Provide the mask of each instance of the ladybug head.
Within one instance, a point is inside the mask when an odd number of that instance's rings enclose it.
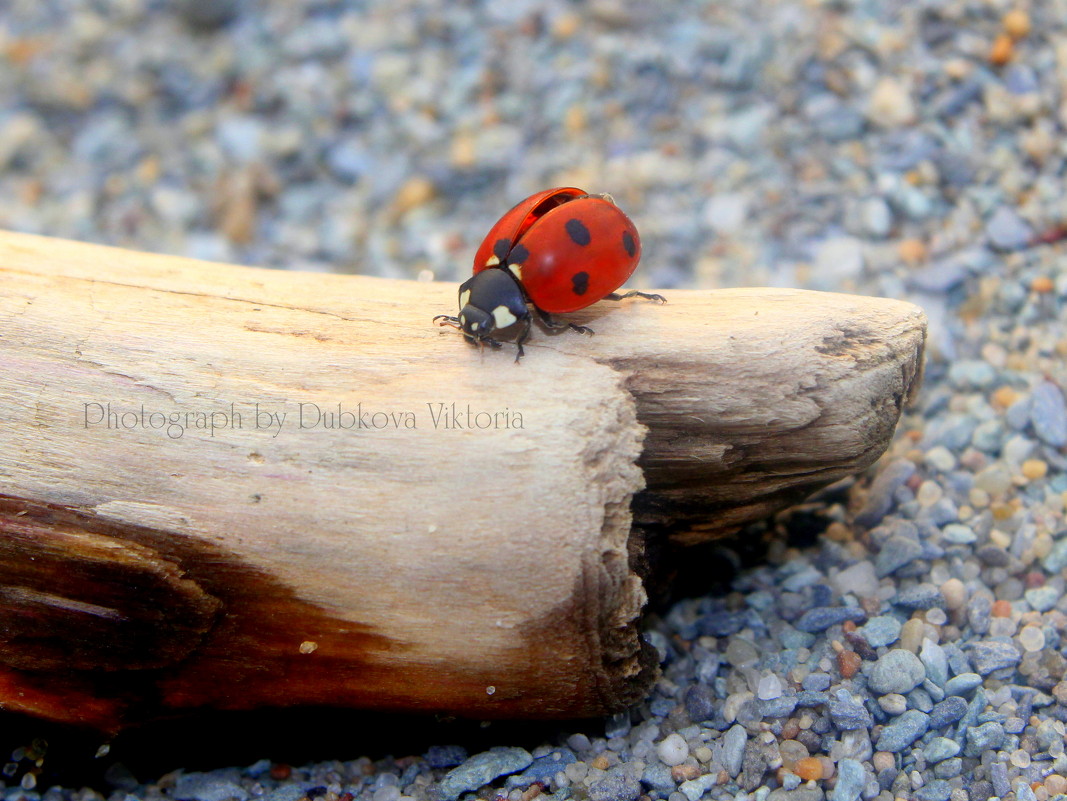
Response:
[[[530,317],[524,293],[518,281],[505,269],[493,268],[481,271],[462,284],[459,289],[459,308],[458,323],[466,336],[473,340],[487,339],[492,335]]]

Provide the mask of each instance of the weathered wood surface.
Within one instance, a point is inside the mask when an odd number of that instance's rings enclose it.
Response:
[[[536,332],[520,365],[510,349],[480,353],[429,318],[455,311],[455,285],[275,271],[220,265],[0,232],[0,706],[108,729],[175,710],[311,704],[454,712],[472,716],[561,717],[604,713],[639,699],[656,671],[636,629],[645,591],[630,563],[632,526],[686,543],[722,535],[872,463],[888,444],[903,405],[918,383],[926,321],[918,308],[896,300],[774,289],[668,293],[668,305],[602,302],[570,319],[593,326],[596,337]]]

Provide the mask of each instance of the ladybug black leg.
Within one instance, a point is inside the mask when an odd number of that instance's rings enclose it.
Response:
[[[516,338],[515,343],[517,347],[517,354],[515,360],[517,364],[524,354],[523,344],[529,337],[531,329],[531,318],[527,315],[524,319],[523,329]]]
[[[579,333],[593,335],[595,332],[590,327],[582,326],[573,323],[557,321],[550,314],[539,309],[536,309],[540,320],[545,327],[551,330],[560,330],[569,329]]]
[[[449,325],[455,328],[460,328],[461,326],[457,317],[445,315],[438,315],[433,318],[433,321],[438,323],[441,326]]]
[[[619,301],[633,297],[640,297],[644,299],[651,300],[660,303],[665,303],[666,299],[660,295],[633,290],[621,295],[617,293],[611,293],[606,295],[604,299]]]

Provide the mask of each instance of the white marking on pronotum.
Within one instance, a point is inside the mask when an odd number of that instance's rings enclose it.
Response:
[[[522,280],[522,264],[509,264],[508,269],[515,277],[517,279]]]
[[[500,259],[495,253],[486,260],[485,265],[487,267],[492,267],[496,266],[500,264]]]
[[[468,305],[471,292],[470,290],[466,290],[461,292],[459,298],[459,303],[461,307]]]
[[[496,327],[501,329],[510,326],[518,320],[505,305],[501,305],[492,310],[492,315],[496,323]]]
[[[472,322],[474,323],[471,323],[470,327],[472,331],[476,331],[480,328],[480,323],[476,322]]]

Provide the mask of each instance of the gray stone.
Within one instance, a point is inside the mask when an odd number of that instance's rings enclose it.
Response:
[[[982,685],[983,681],[982,677],[975,673],[968,672],[957,675],[948,680],[944,686],[946,694],[952,696],[962,696]]]
[[[963,755],[970,757],[979,757],[983,752],[1000,749],[1004,744],[1007,737],[1002,724],[995,721],[990,721],[966,730],[966,744]]]
[[[815,691],[824,691],[828,689],[832,681],[830,674],[819,672],[814,672],[809,674],[802,680],[802,686],[804,690]]]
[[[714,715],[716,709],[714,696],[709,688],[703,684],[694,684],[687,689],[684,698],[684,705],[691,722],[698,723],[711,719]]]
[[[871,727],[873,723],[870,713],[863,705],[853,700],[847,690],[841,689],[831,695],[827,704],[829,713],[835,725],[840,730],[845,731]]]
[[[934,779],[927,782],[923,787],[916,791],[916,798],[919,801],[949,801],[952,793],[952,788],[947,781],[939,779]]]
[[[1059,591],[1054,587],[1046,585],[1045,586],[1029,589],[1024,592],[1024,598],[1031,608],[1042,613],[1047,612],[1055,606],[1060,597]]]
[[[977,536],[971,528],[962,524],[954,523],[945,526],[942,532],[944,541],[953,544],[972,544],[977,540]]]
[[[829,801],[858,801],[865,782],[865,773],[862,763],[853,759],[841,759],[838,764],[838,771],[837,782],[829,797]]]
[[[933,772],[935,777],[941,779],[950,779],[961,775],[963,767],[963,760],[958,757],[953,757],[937,763],[933,765]]]
[[[878,749],[895,753],[901,751],[909,746],[923,735],[929,729],[928,716],[923,712],[916,710],[908,710],[885,726],[882,731],[877,743]]]
[[[566,766],[577,761],[575,754],[568,748],[558,748],[553,751],[540,757],[534,759],[528,768],[521,773],[509,776],[506,781],[507,787],[527,787],[537,782],[547,785],[556,774],[564,770]]]
[[[1035,435],[1049,445],[1059,448],[1067,443],[1067,407],[1062,390],[1055,384],[1047,380],[1040,383],[1033,391],[1030,412],[1030,418]]]
[[[641,778],[641,783],[650,789],[666,796],[675,791],[677,786],[672,776],[671,769],[662,763],[657,761],[646,766]]]
[[[1009,641],[1005,642],[994,640],[971,643],[969,649],[971,660],[977,673],[984,676],[1000,669],[1013,667],[1021,661],[1021,655],[1014,644]]]
[[[936,737],[928,742],[923,749],[923,755],[928,763],[936,763],[956,756],[960,751],[960,747],[955,741],[945,737]]]
[[[949,369],[948,378],[951,384],[958,389],[965,390],[986,389],[992,386],[996,380],[996,370],[987,362],[982,360],[968,359],[962,359],[952,363]]]
[[[741,770],[745,747],[748,738],[747,733],[741,725],[735,723],[724,735],[722,739],[722,758],[723,766],[732,778],[736,778]]]
[[[877,238],[885,238],[889,233],[893,224],[892,213],[889,206],[883,198],[876,196],[867,199],[862,202],[860,208],[860,219],[864,232],[870,236]]]
[[[468,759],[469,755],[467,749],[459,745],[438,745],[429,747],[425,755],[425,759],[431,768],[442,768],[453,767],[461,764]]]
[[[1042,561],[1043,568],[1051,574],[1057,573],[1067,566],[1067,537],[1063,537],[1055,542],[1052,549],[1049,553]]]
[[[759,714],[762,718],[773,718],[788,717],[795,709],[797,705],[797,700],[796,695],[784,695],[774,699],[757,699],[757,707]]]
[[[613,768],[601,779],[589,786],[588,797],[590,801],[635,801],[641,794],[641,785],[623,766]]]
[[[716,784],[717,778],[716,774],[712,773],[708,773],[691,780],[686,781],[679,785],[678,790],[685,795],[688,801],[697,801],[702,798],[707,791]]]
[[[798,630],[811,633],[823,631],[831,626],[848,621],[861,622],[867,618],[865,613],[860,607],[834,607],[824,606],[811,609],[804,613],[794,624]]]
[[[903,624],[895,617],[886,615],[872,617],[859,631],[869,644],[875,648],[892,644],[898,640]]]
[[[992,248],[999,251],[1011,251],[1021,249],[1031,242],[1033,234],[1032,229],[1010,207],[1000,205],[986,223],[986,235]]]
[[[924,638],[920,651],[919,657],[926,669],[926,677],[940,687],[944,687],[948,680],[949,669],[947,655],[942,647],[928,638]]]
[[[297,784],[283,784],[259,797],[256,801],[300,801],[300,799],[307,797],[307,790],[303,785]]]
[[[226,772],[211,772],[201,773],[195,772],[180,775],[175,784],[173,796],[177,801],[226,801],[233,799],[244,801],[250,797],[249,792],[239,785]]]
[[[516,747],[496,747],[477,754],[445,775],[439,785],[440,796],[446,801],[455,801],[462,793],[475,790],[502,776],[524,770],[534,761],[529,751]],[[640,794],[638,785],[638,792],[633,798]]]
[[[918,686],[926,677],[926,669],[918,656],[907,650],[898,648],[889,651],[874,663],[867,678],[868,684],[872,691],[878,694],[897,693],[906,693]]]
[[[892,601],[893,605],[912,611],[919,610],[927,610],[935,607],[944,608],[945,600],[939,588],[929,583],[920,583],[899,591]]]
[[[917,559],[922,553],[923,549],[921,544],[915,540],[902,536],[892,536],[884,543],[876,558],[875,565],[876,573],[880,579],[886,577]]]
[[[1007,766],[1006,762],[1002,760],[993,760],[989,768],[989,774],[993,789],[998,798],[1002,798],[1007,795],[1010,789]]]

